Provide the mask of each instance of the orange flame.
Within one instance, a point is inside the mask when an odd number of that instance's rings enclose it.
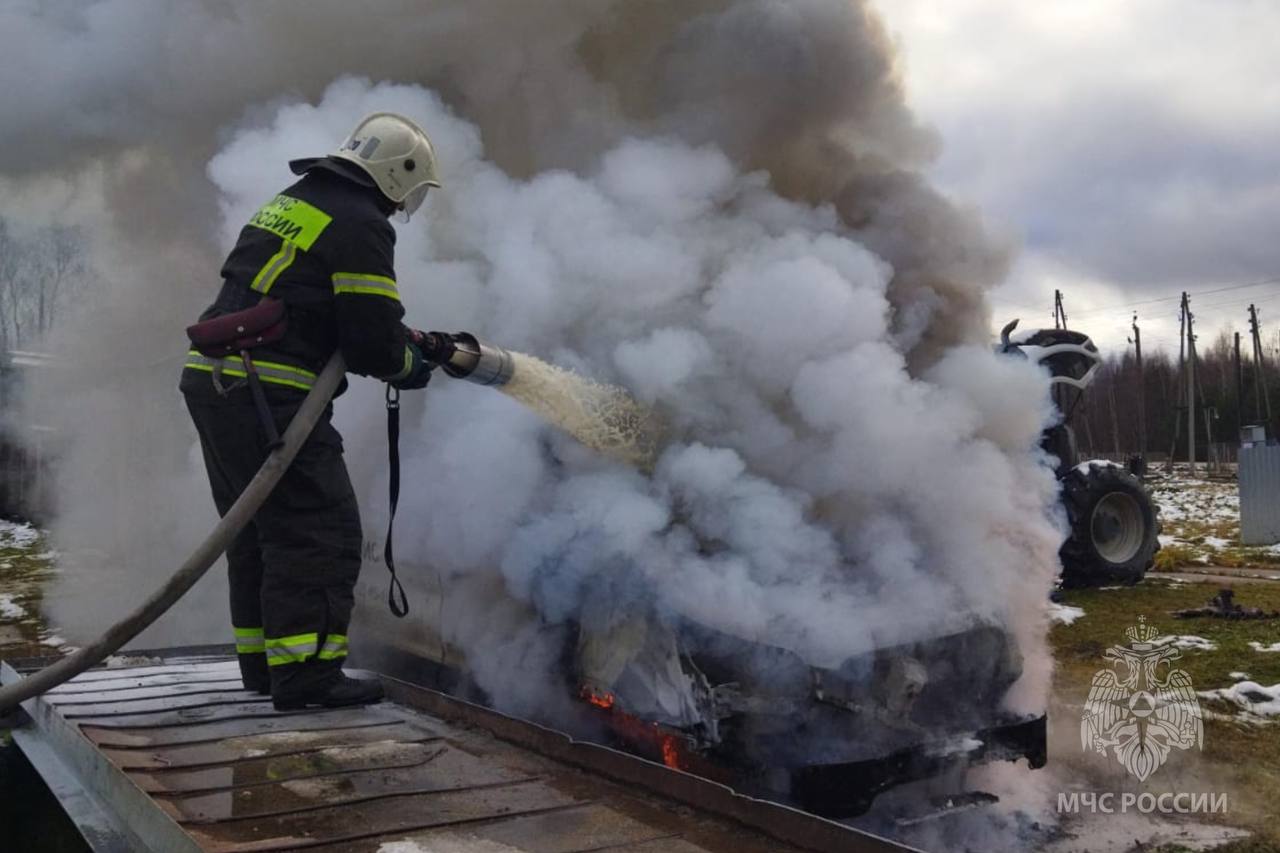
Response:
[[[583,684],[579,691],[580,698],[591,705],[609,713],[609,725],[626,740],[639,746],[644,754],[652,757],[655,746],[660,754],[662,762],[669,767],[683,770],[688,768],[690,755],[686,752],[687,744],[681,735],[668,733],[657,722],[647,721],[629,714],[616,705],[615,694],[606,691],[598,692],[592,686]]]
[[[663,763],[670,768],[681,769],[680,756],[676,737],[672,735],[664,735],[661,740],[661,750]]]
[[[584,685],[581,691],[581,697],[594,706],[606,710],[613,708],[615,701],[615,696],[611,693],[607,693],[598,694],[588,687]]]

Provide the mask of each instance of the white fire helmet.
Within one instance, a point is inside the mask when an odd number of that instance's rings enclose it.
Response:
[[[332,156],[355,164],[368,173],[383,194],[396,204],[405,222],[419,208],[430,187],[439,187],[436,156],[431,141],[419,125],[404,116],[388,112],[378,112],[365,117]]]

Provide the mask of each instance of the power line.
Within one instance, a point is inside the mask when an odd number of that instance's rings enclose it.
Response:
[[[1252,297],[1246,297],[1242,299],[1235,299],[1206,304],[1198,306],[1197,310],[1202,311],[1209,310],[1226,306],[1237,306],[1251,303],[1256,304],[1260,304],[1280,299],[1280,293],[1276,293],[1258,298]]]
[[[1093,309],[1088,309],[1074,312],[1076,316],[1094,316],[1111,312],[1123,311],[1127,313],[1131,308],[1181,299],[1181,295],[1174,295],[1130,302],[1125,304]],[[1195,297],[1204,296],[1272,284],[1280,283],[1280,276],[1261,280],[1198,291],[1191,291],[1186,295]]]

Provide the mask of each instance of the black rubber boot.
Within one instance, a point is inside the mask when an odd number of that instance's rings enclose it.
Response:
[[[265,655],[260,654],[242,654],[238,656],[242,682],[244,689],[265,696],[271,694],[271,683]]]
[[[277,711],[298,710],[310,707],[333,708],[374,704],[380,702],[384,697],[384,691],[380,682],[372,679],[353,679],[339,673],[337,677],[319,688],[299,694],[273,697],[273,705]]]

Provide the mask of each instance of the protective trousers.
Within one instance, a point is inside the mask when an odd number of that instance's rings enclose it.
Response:
[[[274,700],[285,700],[320,690],[338,674],[347,652],[347,633],[361,558],[362,535],[355,495],[343,460],[341,437],[331,423],[329,407],[270,496],[228,550],[231,619],[245,688],[270,692]],[[217,510],[225,515],[268,456],[266,435],[246,387],[234,387],[223,396],[214,390],[208,374],[186,370],[181,386],[199,436]],[[270,406],[279,432],[283,434],[304,396],[287,390],[270,394]]]

